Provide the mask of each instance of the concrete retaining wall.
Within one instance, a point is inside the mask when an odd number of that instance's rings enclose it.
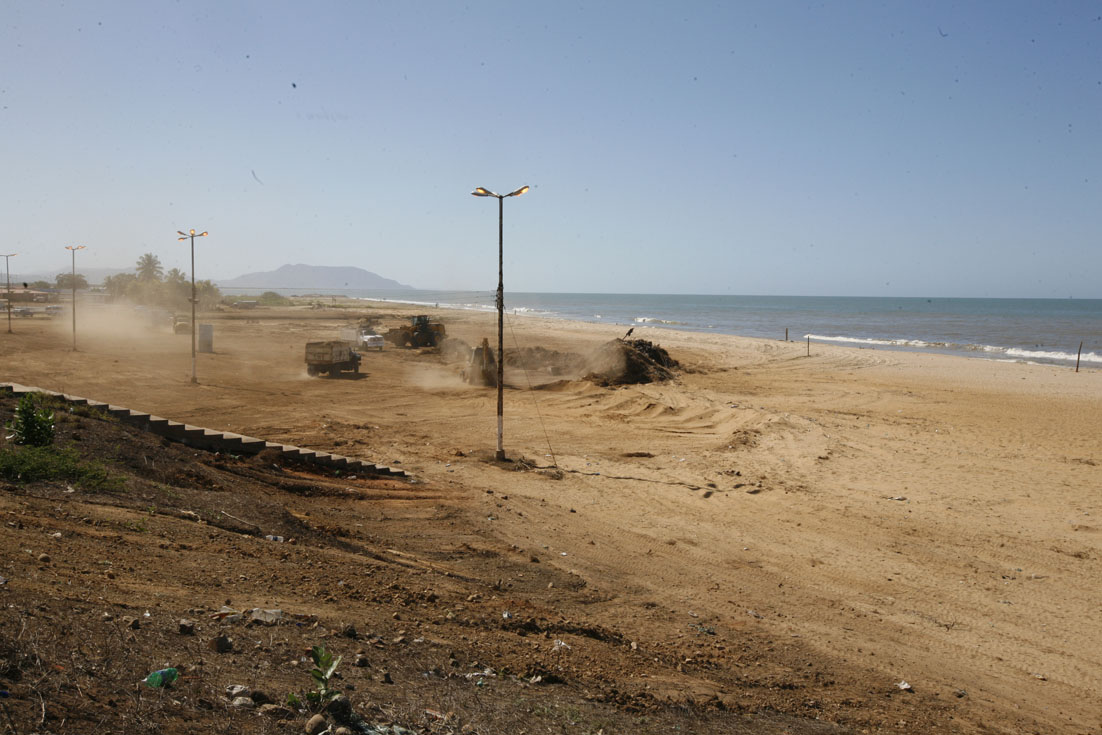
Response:
[[[266,449],[275,449],[288,458],[328,468],[337,468],[349,474],[366,474],[399,477],[410,477],[406,471],[391,468],[368,461],[263,440],[230,432],[223,432],[189,425],[119,406],[112,405],[86,398],[13,383],[0,383],[0,391],[18,396],[28,393],[40,393],[58,398],[72,404],[100,408],[121,422],[180,443],[205,450],[239,454],[256,454]]]

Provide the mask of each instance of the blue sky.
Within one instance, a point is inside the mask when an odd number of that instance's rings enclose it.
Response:
[[[219,279],[294,263],[359,266],[419,288],[491,290],[496,286],[497,202],[468,195],[478,185],[504,193],[528,183],[531,193],[504,203],[507,291],[1102,298],[1102,7],[1095,3],[970,2],[804,4],[783,2],[585,3],[158,2],[57,3],[4,1],[0,30],[0,204],[13,273],[68,270],[67,244],[85,244],[77,267],[128,267],[144,252],[155,252],[167,267],[189,268],[187,246],[174,240],[177,228],[211,231],[197,246],[197,277]]]

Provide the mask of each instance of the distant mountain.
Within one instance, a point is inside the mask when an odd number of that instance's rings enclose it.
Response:
[[[349,289],[372,290],[410,289],[414,288],[384,277],[358,267],[346,266],[314,266],[302,264],[291,265],[287,264],[274,271],[250,273],[231,279],[217,281],[220,287],[240,288],[319,289],[330,290]]]

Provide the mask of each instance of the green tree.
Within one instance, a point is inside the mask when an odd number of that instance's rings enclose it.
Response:
[[[136,265],[136,271],[138,280],[143,282],[158,281],[162,280],[164,274],[164,270],[158,257],[151,253],[146,253],[139,258]]]
[[[29,288],[33,290],[42,290],[54,288],[54,285],[44,280],[38,280],[30,283]]]
[[[73,286],[74,276],[70,273],[62,273],[57,275],[56,280],[56,289],[72,290]],[[78,272],[75,276],[76,289],[88,289],[88,283],[85,277]]]
[[[104,288],[113,300],[119,299],[126,296],[137,281],[137,276],[132,273],[122,273],[106,277],[103,284]]]
[[[220,290],[209,280],[196,281],[196,294],[198,302],[198,308],[203,309],[211,309],[221,301],[222,297]]]
[[[188,281],[186,274],[177,268],[172,268],[165,276],[165,281],[168,283],[182,283]]]

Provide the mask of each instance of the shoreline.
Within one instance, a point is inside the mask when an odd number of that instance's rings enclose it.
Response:
[[[861,350],[872,350],[910,354],[932,354],[1003,363],[1069,368],[1075,372],[1076,356],[1054,357],[1047,359],[1029,359],[1025,357],[998,357],[992,353],[1005,349],[1017,349],[983,345],[952,345],[929,343],[902,338],[881,340],[804,334],[798,339],[779,339],[775,341],[791,344],[805,344],[808,335],[812,345],[835,346]],[[740,334],[733,332],[690,328],[686,325],[653,318],[642,317],[623,322],[597,321],[537,312],[521,307],[505,311],[506,318],[545,319],[575,323],[641,329],[648,328],[664,332],[679,332],[685,335],[705,335],[728,336],[744,339],[771,339],[770,337]],[[464,305],[377,299],[366,297],[344,297],[344,303],[351,305],[366,303],[437,309],[444,313],[457,311],[497,315],[492,305],[481,307]],[[1102,354],[1089,351],[1082,355],[1078,371],[1102,371]],[[1055,355],[1059,353],[1043,352],[1040,354]]]

